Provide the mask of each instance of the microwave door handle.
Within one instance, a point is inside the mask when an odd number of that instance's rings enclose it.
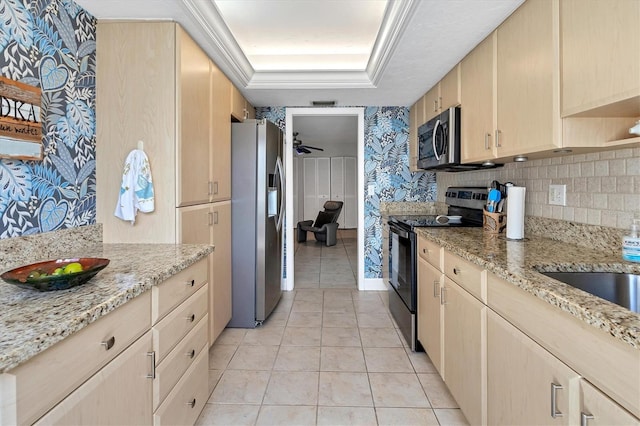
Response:
[[[435,124],[434,126],[432,138],[432,145],[434,154],[437,161],[439,161],[441,157],[440,153],[438,153],[436,146],[436,140],[438,127],[439,127],[441,123],[439,119],[438,119]]]

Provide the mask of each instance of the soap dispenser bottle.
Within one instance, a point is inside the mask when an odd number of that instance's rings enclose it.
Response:
[[[640,262],[640,219],[634,219],[631,227],[630,234],[623,237],[622,255],[623,259],[628,261],[635,262]]]

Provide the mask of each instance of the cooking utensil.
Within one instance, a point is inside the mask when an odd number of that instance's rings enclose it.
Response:
[[[500,190],[492,188],[489,192],[488,194],[487,203],[487,211],[491,213],[497,212],[496,211],[496,209],[498,205],[502,198]]]

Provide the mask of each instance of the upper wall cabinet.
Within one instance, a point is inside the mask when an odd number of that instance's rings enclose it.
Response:
[[[210,74],[211,82],[211,129],[210,136],[211,156],[210,163],[212,168],[211,173],[212,185],[211,192],[213,201],[227,200],[231,198],[231,124],[230,120],[231,110],[231,89],[232,85],[230,81],[226,76],[215,64],[210,63],[211,70]]]
[[[246,100],[242,94],[236,87],[232,85],[231,88],[231,114],[234,119],[241,122],[247,119],[255,119],[255,108]]]
[[[562,0],[560,4],[560,19],[562,42],[562,116],[573,115],[599,117],[635,117],[640,116],[640,0],[617,0],[613,1],[591,0]]]
[[[418,152],[417,130],[425,121],[425,109],[424,107],[426,95],[416,101],[410,109],[410,115],[409,119],[410,123],[409,134],[409,160],[410,172],[422,171],[417,168]]]
[[[495,71],[494,62],[494,53],[496,37],[495,31],[482,42],[462,60],[460,67],[461,81],[461,102],[462,106],[461,129],[462,150],[461,155],[461,162],[466,163],[481,162],[495,157],[493,138],[493,133],[495,128],[493,107],[495,96],[494,84],[493,80]]]
[[[425,94],[423,98],[425,113],[424,122],[432,118],[437,115],[445,109],[460,104],[460,66],[458,64],[450,71],[434,86]]]
[[[209,169],[210,147],[210,61],[208,57],[180,26],[176,26],[176,36],[178,92],[179,117],[178,123],[178,167],[177,174],[179,178],[177,189],[176,207],[209,202],[210,190]]]

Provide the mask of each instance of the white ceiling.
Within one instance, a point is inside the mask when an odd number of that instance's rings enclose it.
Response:
[[[381,0],[268,0],[205,0],[75,0],[98,19],[169,19],[179,22],[228,76],[254,106],[309,106],[313,100],[336,101],[338,106],[410,106],[431,87],[525,0],[390,0],[385,10],[377,37],[371,48],[371,30],[379,16]],[[305,67],[291,66],[291,55],[285,53],[286,46],[296,48],[293,53],[309,55],[312,47],[325,47],[324,56],[302,56]],[[355,44],[370,46],[366,67],[356,66],[352,61],[363,57],[363,49]],[[330,64],[336,56],[325,53],[342,53],[343,70],[336,70]],[[288,68],[273,64],[274,55],[286,60]],[[282,48],[262,46],[262,41],[281,43]],[[226,2],[243,7],[229,13]],[[328,48],[324,43],[337,41],[342,43]],[[365,23],[354,23],[357,18],[363,18]],[[366,6],[374,6],[368,16]],[[222,18],[228,16],[229,26]]]

